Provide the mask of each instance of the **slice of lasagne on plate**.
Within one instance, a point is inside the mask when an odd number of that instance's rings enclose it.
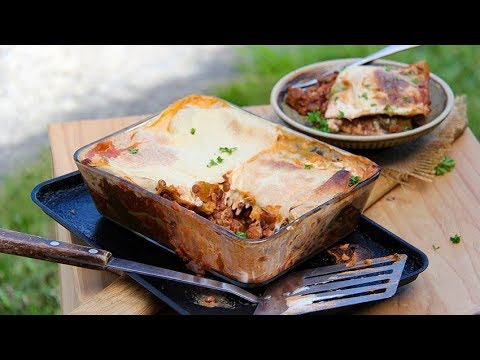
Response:
[[[429,70],[427,62],[423,61],[405,67],[375,66],[365,65],[348,67],[335,75],[334,80],[330,75],[328,83],[320,80],[318,85],[304,89],[287,88],[287,94],[286,103],[302,115],[319,112],[315,124],[319,123],[318,118],[328,123],[328,128],[322,127],[323,131],[338,132],[355,135],[373,135],[400,132],[422,125],[425,117],[430,111],[429,102]],[[331,87],[327,94],[325,86]],[[319,92],[323,93],[323,97],[318,96]]]

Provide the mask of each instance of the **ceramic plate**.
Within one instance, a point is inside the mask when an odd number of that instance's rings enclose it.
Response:
[[[287,86],[301,81],[310,79],[330,68],[339,68],[357,60],[352,58],[350,59],[338,59],[321,62],[309,65],[290,72],[279,80],[272,89],[270,101],[275,112],[280,118],[293,127],[301,131],[338,147],[352,149],[376,149],[390,147],[415,140],[431,131],[436,127],[446,118],[453,108],[454,98],[452,90],[446,82],[431,72],[429,89],[431,105],[430,103],[431,112],[427,115],[425,124],[414,129],[399,133],[366,136],[342,134],[325,133],[311,126],[307,120],[306,116],[302,116],[284,102]],[[371,65],[388,65],[394,67],[403,67],[409,64],[385,60],[376,60]]]

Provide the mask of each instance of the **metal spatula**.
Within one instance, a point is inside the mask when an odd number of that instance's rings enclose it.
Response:
[[[395,255],[358,262],[352,266],[348,267],[344,264],[328,266],[292,273],[281,278],[268,287],[265,293],[260,300],[254,314],[282,314],[287,315],[300,314],[325,310],[388,298],[395,295],[407,257],[405,254]]]
[[[122,259],[114,258],[110,252],[99,249],[56,241],[0,228],[0,252],[99,270],[115,269],[180,282],[230,293],[257,304],[254,315],[279,314],[301,314],[330,309],[388,298],[395,294],[407,257],[403,254],[362,261],[350,267],[343,264],[290,273],[269,285],[263,296],[257,296],[235,285],[158,267]]]

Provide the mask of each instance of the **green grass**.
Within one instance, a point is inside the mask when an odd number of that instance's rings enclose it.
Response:
[[[59,294],[58,265],[43,261],[8,255],[0,254],[0,314],[52,314],[59,313]],[[8,176],[0,187],[0,227],[47,237],[53,236],[53,221],[38,208],[30,199],[30,192],[38,183],[51,177],[51,160],[49,151],[43,151],[36,161],[22,166],[23,170]]]
[[[236,65],[238,77],[233,82],[213,89],[214,94],[241,106],[247,105],[268,104],[271,88],[284,75],[296,68],[312,63],[335,58],[363,57],[383,47],[384,46],[362,46],[358,45],[332,46],[267,46],[249,46],[243,47],[238,50],[239,59]],[[427,60],[431,71],[449,83],[455,94],[468,94],[468,107],[469,125],[477,137],[480,138],[480,104],[477,100],[480,96],[480,73],[477,68],[480,57],[480,46],[457,46],[427,45],[388,57],[388,59],[410,63],[422,60]]]

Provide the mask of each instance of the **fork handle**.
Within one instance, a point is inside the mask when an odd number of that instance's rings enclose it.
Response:
[[[383,57],[391,55],[408,49],[420,46],[421,45],[390,45],[372,54],[349,65],[349,67],[352,66],[356,66],[365,64]]]

